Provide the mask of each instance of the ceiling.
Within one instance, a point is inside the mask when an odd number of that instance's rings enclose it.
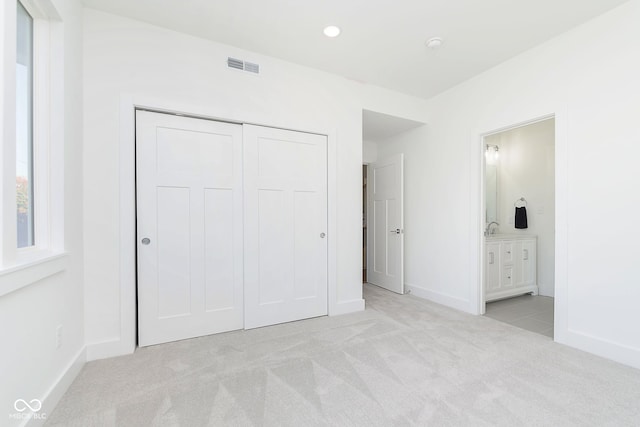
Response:
[[[390,137],[420,126],[424,125],[424,123],[398,117],[372,111],[367,110],[363,110],[362,116],[363,128],[363,141],[381,142]]]
[[[337,74],[350,79],[383,87],[416,96],[428,98],[621,4],[627,0],[323,0],[316,1],[304,0],[82,0],[86,6],[144,21],[149,23]],[[333,40],[325,37],[321,31],[329,24],[340,26],[342,34]],[[427,49],[424,41],[435,36],[443,37],[445,44],[438,50]]]

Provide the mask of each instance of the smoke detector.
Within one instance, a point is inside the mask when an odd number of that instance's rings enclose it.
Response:
[[[429,48],[434,50],[439,48],[441,47],[443,43],[443,39],[439,37],[435,37],[428,39],[425,43],[425,45]]]

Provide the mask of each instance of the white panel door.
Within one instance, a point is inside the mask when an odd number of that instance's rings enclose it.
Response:
[[[397,293],[404,294],[403,261],[403,240],[404,236],[403,223],[403,154],[398,154],[387,159],[369,165],[367,176],[368,220],[367,281],[371,283]]]
[[[145,346],[243,328],[243,299],[242,148],[242,126],[233,124],[141,111],[136,113],[137,225],[139,346]]]
[[[327,314],[327,234],[327,140],[324,136],[244,124],[243,137],[244,144],[245,264],[245,329],[319,316]]]

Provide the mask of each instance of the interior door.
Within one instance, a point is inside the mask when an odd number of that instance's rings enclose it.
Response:
[[[367,227],[368,235],[368,247],[367,278],[368,282],[400,294],[404,294],[403,241],[404,237],[403,220],[403,154],[399,154],[369,165],[367,184],[368,204],[368,223]]]
[[[136,118],[138,300],[139,345],[144,346],[243,328],[243,306],[242,141],[242,125],[141,111],[137,111]]]
[[[332,237],[327,235],[327,140],[325,136],[250,125],[244,125],[243,135],[245,179],[244,183],[245,227],[245,329],[319,316],[327,314],[327,240]]]

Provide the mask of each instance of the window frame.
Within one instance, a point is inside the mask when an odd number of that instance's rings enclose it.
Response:
[[[17,246],[18,256],[26,251],[30,251],[37,247],[37,233],[36,206],[38,201],[36,195],[36,163],[38,163],[36,157],[36,116],[35,111],[38,100],[36,94],[36,60],[36,19],[31,11],[19,0],[15,2],[22,7],[31,20],[31,34],[29,38],[30,44],[29,49],[31,57],[29,61],[30,73],[29,80],[30,86],[28,94],[30,98],[28,101],[30,110],[29,125],[30,144],[28,161],[29,165],[28,187],[29,209],[30,222],[29,226],[31,235],[31,240],[32,244],[22,247]],[[17,138],[18,127],[16,123],[16,142]],[[19,96],[17,88],[16,90],[16,99]],[[16,15],[18,15],[18,6],[16,9]],[[16,36],[19,29],[16,26]],[[17,244],[19,240],[18,235]]]
[[[50,0],[8,0],[0,8],[0,19],[5,27],[5,38],[0,40],[0,48],[4,59],[0,66],[0,84],[3,88],[4,98],[0,107],[0,128],[4,143],[0,151],[2,174],[0,178],[0,194],[2,198],[2,208],[0,212],[0,235],[2,242],[0,249],[0,296],[13,291],[64,269],[66,265],[64,245],[64,27],[59,15]],[[32,133],[33,137],[32,157],[34,246],[18,248],[17,238],[16,197],[16,59],[17,7],[18,1],[33,19]]]

